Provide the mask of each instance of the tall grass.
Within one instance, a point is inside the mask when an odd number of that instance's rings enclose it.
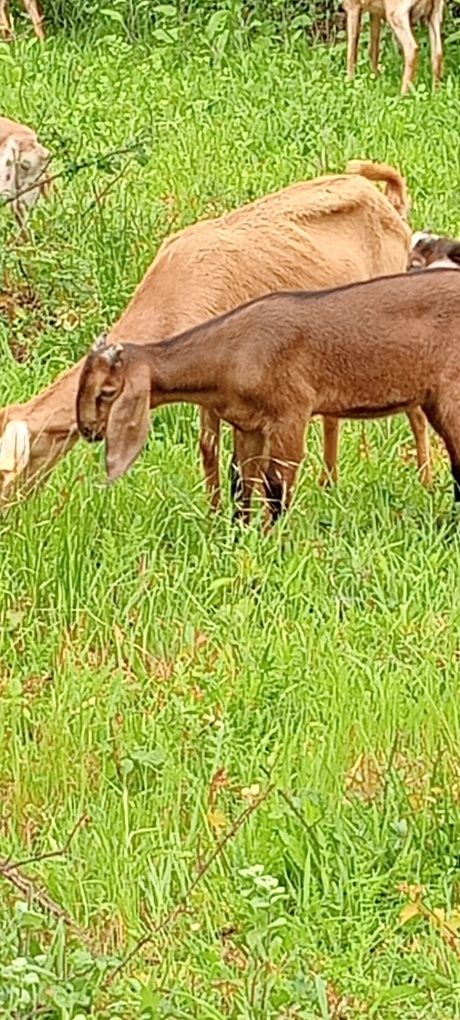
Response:
[[[450,481],[445,456],[436,446],[436,486],[429,496],[417,482],[411,438],[405,420],[369,425],[370,459],[362,457],[360,427],[344,428],[341,484],[328,494],[317,489],[321,443],[315,426],[293,511],[271,538],[261,538],[257,523],[236,543],[228,512],[210,519],[197,458],[197,424],[194,409],[178,407],[156,414],[148,449],[127,478],[106,491],[99,452],[81,445],[62,464],[45,490],[0,522],[0,790],[1,855],[17,861],[60,848],[79,816],[87,817],[66,855],[22,868],[77,923],[79,934],[1,877],[0,1015],[13,1018],[139,1017],[256,1018],[454,1018],[460,1011],[457,929],[459,918],[459,544],[450,519]],[[57,153],[57,167],[85,160],[142,136],[142,155],[70,175],[34,215],[35,242],[18,247],[6,209],[2,214],[3,308],[8,298],[12,323],[0,323],[2,404],[31,394],[84,351],[95,335],[118,315],[164,236],[173,230],[301,178],[342,168],[348,158],[366,156],[400,164],[413,196],[412,224],[459,232],[460,167],[455,132],[460,89],[454,49],[448,53],[446,85],[433,97],[423,68],[416,92],[404,103],[397,96],[401,63],[389,47],[381,81],[372,81],[364,61],[353,86],[343,82],[343,47],[331,50],[276,46],[262,36],[237,54],[212,54],[205,40],[187,55],[173,47],[132,47],[122,40],[18,42],[0,53],[1,104],[7,113],[36,125]],[[215,842],[269,780],[277,788],[232,840],[189,897],[185,911],[155,936],[153,928],[172,910]],[[113,985],[103,985],[110,959],[119,960],[146,929],[153,939]],[[413,897],[413,918],[400,914]]]

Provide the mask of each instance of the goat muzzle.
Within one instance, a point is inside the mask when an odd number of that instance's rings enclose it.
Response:
[[[80,431],[83,437],[89,442],[101,442],[104,438],[104,433],[96,428],[98,427],[87,425],[80,425]]]

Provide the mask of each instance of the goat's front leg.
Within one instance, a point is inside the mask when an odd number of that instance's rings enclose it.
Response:
[[[254,485],[263,478],[266,460],[264,454],[266,441],[263,433],[256,431],[243,433],[235,430],[234,437],[234,451],[231,466],[231,483],[232,497],[235,502],[234,520],[240,521],[244,524],[248,524],[250,519],[251,502]]]
[[[303,417],[301,421],[288,424],[283,428],[278,427],[276,431],[270,434],[268,463],[264,475],[264,488],[272,525],[289,508],[299,467],[304,456],[305,431],[311,416],[309,412],[308,417]]]
[[[349,80],[354,77],[357,63],[359,40],[361,25],[362,12],[360,4],[354,0],[348,0],[346,5],[347,15],[347,73]]]
[[[417,456],[417,463],[422,484],[426,487],[430,487],[432,483],[432,478],[430,448],[427,419],[421,408],[418,407],[408,412],[408,417],[415,440]]]
[[[13,29],[9,11],[9,0],[0,0],[0,37],[6,41],[11,41],[13,34]]]
[[[431,51],[431,55],[433,75],[435,85],[441,81],[443,72],[443,49],[441,29],[443,14],[444,0],[437,0],[433,8],[428,24]]]
[[[43,41],[45,37],[43,26],[43,17],[38,4],[38,0],[23,0],[24,7],[32,22],[35,34],[40,41]]]
[[[402,94],[406,94],[414,80],[417,67],[419,48],[411,30],[410,21],[410,9],[411,5],[407,0],[403,0],[403,3],[398,5],[397,9],[393,12],[388,14],[388,20],[394,34],[402,49],[405,63],[401,91]]]
[[[204,409],[200,409],[200,448],[204,471],[206,485],[213,510],[219,509],[220,503],[219,464],[220,432],[220,419],[214,412]]]
[[[370,17],[370,34],[369,55],[373,72],[377,75],[379,72],[379,59],[380,41],[381,19],[379,15],[371,12]]]
[[[324,487],[332,482],[336,484],[338,476],[338,467],[337,469],[340,435],[340,423],[338,419],[324,416],[323,421],[323,454],[325,466],[320,477],[320,485]]]

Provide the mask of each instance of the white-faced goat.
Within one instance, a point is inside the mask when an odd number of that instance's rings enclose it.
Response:
[[[460,270],[460,241],[446,236],[434,234],[430,230],[416,232],[412,237],[411,250],[409,254],[408,267],[410,271],[418,269],[451,268]]]
[[[0,197],[7,200],[23,233],[27,220],[28,214],[41,195],[46,196],[49,192],[49,179],[47,171],[52,155],[39,141],[36,133],[32,128],[4,117],[0,117]]]
[[[263,483],[272,521],[288,506],[300,462],[303,458],[305,430],[313,414],[330,415],[339,418],[378,418],[421,406],[436,432],[444,439],[451,459],[456,501],[460,496],[460,278],[453,270],[428,273],[402,274],[320,292],[293,292],[268,295],[156,345],[108,344],[104,337],[89,354],[82,370],[77,398],[77,420],[81,432],[89,441],[105,439],[107,475],[112,482],[128,470],[147,440],[151,408],[182,400],[213,410],[237,430],[241,478],[238,488],[239,514],[248,520],[254,481]]]

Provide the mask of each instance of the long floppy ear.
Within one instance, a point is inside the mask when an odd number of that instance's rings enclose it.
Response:
[[[460,243],[454,242],[448,247],[447,254],[448,258],[455,264],[460,266]]]
[[[106,470],[110,482],[114,482],[127,471],[140,452],[147,438],[150,425],[150,375],[146,366],[136,366],[127,371],[124,387],[120,395],[112,405],[107,423],[105,444],[106,454]]]

